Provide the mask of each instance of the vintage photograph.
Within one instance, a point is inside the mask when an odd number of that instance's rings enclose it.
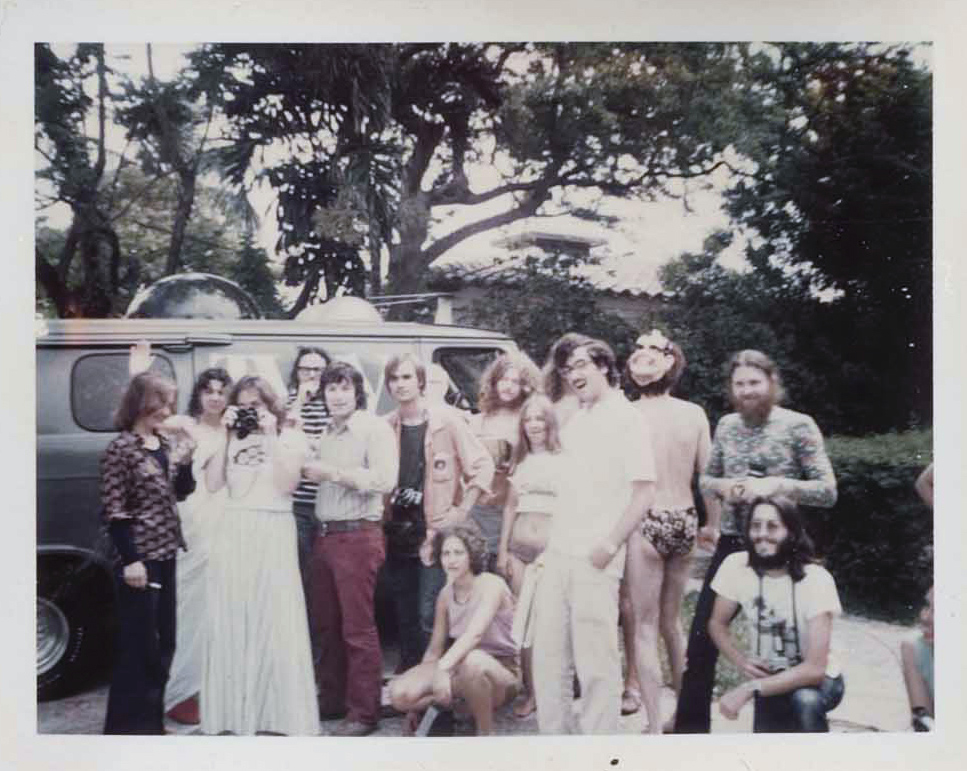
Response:
[[[411,23],[391,32],[388,18],[277,35],[254,5],[221,33],[207,21],[176,35],[158,8],[132,26],[38,25],[9,56],[22,92],[3,106],[24,157],[11,158],[17,243],[33,245],[34,269],[17,308],[34,316],[15,337],[30,403],[18,407],[35,461],[14,474],[33,506],[25,531],[12,628],[36,626],[35,674],[26,644],[16,648],[17,754],[43,768],[73,745],[80,768],[129,746],[155,768],[198,759],[214,767],[322,760],[340,767],[638,767],[713,758],[736,770],[775,759],[779,735],[834,765],[894,757],[952,758],[958,584],[950,569],[961,549],[957,524],[934,514],[952,503],[961,451],[948,391],[958,375],[948,336],[956,282],[949,255],[950,113],[950,38],[929,24],[777,28],[621,27],[633,3],[616,0],[584,34],[530,8],[518,31],[484,22],[486,6],[462,8],[462,27]]]
[[[929,42],[146,44],[36,43],[35,54],[38,443],[38,731],[50,732],[331,735],[930,731],[933,726],[931,47]]]

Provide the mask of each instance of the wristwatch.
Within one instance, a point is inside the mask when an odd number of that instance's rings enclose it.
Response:
[[[748,681],[748,685],[751,690],[753,694],[761,695],[762,685],[761,680],[757,679],[752,680]]]

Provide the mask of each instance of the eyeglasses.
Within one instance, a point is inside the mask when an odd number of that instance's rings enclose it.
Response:
[[[580,359],[560,368],[560,373],[566,377],[572,372],[577,372],[582,371],[588,367],[591,363],[591,359]]]
[[[301,373],[312,374],[321,374],[325,369],[325,367],[312,367],[298,366],[297,371]]]
[[[655,354],[670,355],[671,351],[669,347],[661,347],[654,345],[638,345],[637,350],[647,350]]]

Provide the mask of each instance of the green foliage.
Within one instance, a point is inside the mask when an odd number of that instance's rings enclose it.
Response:
[[[284,314],[276,286],[275,278],[268,267],[268,255],[265,249],[254,246],[251,236],[246,236],[243,240],[241,251],[228,272],[228,277],[235,281],[254,298],[263,314],[266,318],[282,318]]]
[[[577,261],[557,255],[547,255],[542,257],[532,256],[519,268],[508,273],[500,282],[488,286],[482,298],[474,301],[462,321],[468,324],[507,333],[540,365],[544,362],[551,346],[557,338],[568,332],[577,331],[608,342],[622,361],[630,352],[636,333],[623,319],[600,309],[594,288],[587,282],[573,276],[570,271]]]
[[[723,267],[718,256],[731,242],[728,233],[715,233],[707,239],[702,254],[685,254],[661,268],[662,287],[674,295],[675,300],[640,321],[639,328],[659,327],[682,346],[689,364],[676,393],[703,405],[713,422],[730,410],[723,367],[734,352],[746,348],[762,349],[778,363],[790,407],[811,414],[825,433],[861,434],[892,429],[905,430],[926,420],[912,402],[898,402],[895,390],[902,356],[883,359],[871,354],[867,341],[880,339],[873,317],[858,316],[847,299],[824,300],[817,297],[811,285],[812,274],[766,264],[745,273]],[[910,377],[918,383],[930,383],[929,370],[919,370]]]
[[[838,482],[838,501],[833,509],[811,511],[809,531],[834,578],[848,610],[891,620],[912,621],[927,587],[933,582],[933,518],[931,510],[920,500],[914,489],[914,482],[932,457],[932,432],[912,431],[859,438],[833,437],[826,443]]]
[[[748,118],[756,127],[736,146],[756,164],[754,172],[737,180],[728,193],[728,210],[736,222],[762,236],[746,254],[757,271],[776,265],[807,270],[811,288],[836,290],[836,299],[812,315],[822,334],[826,329],[831,357],[825,370],[842,373],[834,391],[839,398],[861,395],[876,408],[864,410],[860,399],[850,406],[858,424],[846,428],[865,431],[907,427],[911,416],[923,425],[931,419],[932,317],[932,150],[931,75],[913,62],[908,48],[866,44],[790,43],[771,46],[747,59],[749,74],[763,97]]]

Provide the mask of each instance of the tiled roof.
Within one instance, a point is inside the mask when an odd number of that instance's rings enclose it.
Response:
[[[533,226],[533,221],[524,220],[496,231],[489,231],[470,238],[451,249],[433,263],[430,270],[435,279],[448,279],[478,284],[491,284],[515,280],[528,257],[543,257],[547,254],[534,241],[557,240],[563,243],[588,248],[593,262],[573,268],[574,275],[586,278],[597,289],[612,294],[639,296],[664,295],[658,277],[658,270],[663,258],[642,254],[622,233],[574,218],[554,218],[552,228],[542,218],[539,229]]]

